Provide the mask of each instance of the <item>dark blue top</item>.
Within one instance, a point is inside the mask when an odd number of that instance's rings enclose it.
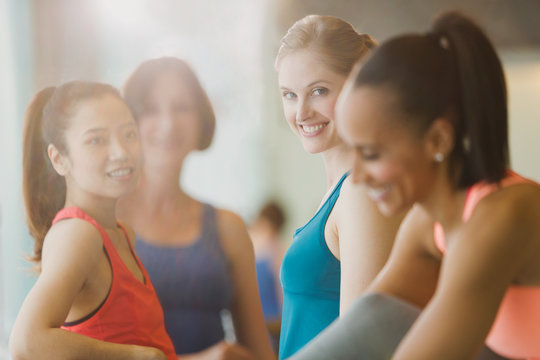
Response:
[[[216,210],[211,206],[204,203],[203,208],[201,236],[192,244],[184,247],[164,246],[151,245],[138,235],[135,249],[138,256],[147,270],[163,308],[166,328],[174,345],[177,354],[184,354],[200,351],[224,339],[224,333],[220,314],[221,310],[229,308],[231,304],[233,291],[232,278],[227,258],[221,246],[217,225]]]
[[[341,187],[348,174],[347,172],[339,181],[325,202],[309,222],[295,232],[292,243],[285,255],[281,266],[280,277],[284,295],[281,332],[280,337],[279,358],[284,359],[290,357],[323,330],[334,320],[339,316],[340,294],[340,263],[329,250],[325,240],[324,231],[327,220],[340,194]]]

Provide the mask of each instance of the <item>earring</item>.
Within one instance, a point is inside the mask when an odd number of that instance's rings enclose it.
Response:
[[[443,153],[439,152],[437,152],[434,156],[434,160],[439,163],[443,161],[445,157]]]

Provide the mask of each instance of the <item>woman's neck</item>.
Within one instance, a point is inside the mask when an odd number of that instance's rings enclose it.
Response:
[[[339,180],[346,172],[350,170],[353,162],[353,149],[344,144],[341,144],[334,147],[323,152],[322,154],[326,172],[327,182],[327,188],[331,190]]]
[[[84,193],[76,193],[68,189],[66,195],[66,199],[64,207],[78,207],[99,223],[103,228],[112,229],[117,226],[116,211],[116,207],[117,199],[106,198]]]
[[[462,216],[467,194],[467,189],[457,189],[448,181],[435,183],[433,189],[431,189],[430,194],[421,204],[431,215],[435,221],[439,222],[445,230],[445,232],[451,232],[458,228],[462,223]]]

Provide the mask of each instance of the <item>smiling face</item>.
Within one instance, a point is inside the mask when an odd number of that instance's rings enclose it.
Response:
[[[376,202],[380,211],[386,215],[392,215],[404,210],[416,202],[423,202],[433,185],[436,176],[437,166],[433,158],[434,147],[430,143],[430,136],[420,135],[405,125],[405,114],[399,112],[397,96],[385,87],[370,87],[366,86],[353,89],[348,83],[341,96],[337,107],[338,129],[343,139],[355,149],[355,159],[351,177],[353,182],[365,184],[372,200]]]
[[[340,91],[345,81],[346,77],[333,71],[318,59],[315,51],[307,49],[302,49],[287,55],[280,61],[278,78],[281,92],[285,117],[293,132],[300,138],[305,150],[311,153],[319,153],[343,143],[337,133],[334,117],[334,107]]]
[[[201,121],[195,97],[189,86],[185,83],[175,71],[164,71],[153,81],[147,93],[142,111],[138,118],[141,140],[145,161],[145,165],[162,167],[180,166],[189,152],[198,148],[201,130]]]
[[[70,119],[68,127],[65,132],[65,138],[67,153],[60,154],[49,148],[49,154],[58,172],[65,177],[69,193],[82,192],[95,196],[115,199],[133,190],[137,183],[141,159],[137,127],[127,106],[117,96],[105,95],[95,99],[82,101],[77,107],[74,115]]]

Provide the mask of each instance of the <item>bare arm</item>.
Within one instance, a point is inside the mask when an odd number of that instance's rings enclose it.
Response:
[[[234,285],[234,295],[231,311],[239,343],[251,351],[257,359],[274,359],[275,357],[271,348],[265,326],[263,314],[257,286],[255,262],[253,247],[245,226],[241,218],[231,212],[220,210],[218,216],[219,233],[226,253],[230,261]]]
[[[364,187],[352,184],[347,178],[344,183],[335,209],[336,213],[336,222],[341,267],[340,314],[344,313],[355,299],[357,299],[373,280],[385,264],[391,251],[396,234],[404,214],[387,218],[381,214],[372,200],[368,198]]]
[[[158,349],[132,345],[123,345],[104,342],[64,330],[60,328],[67,316],[77,295],[84,286],[86,281],[95,269],[100,257],[103,256],[101,239],[98,232],[92,225],[76,219],[60,221],[49,232],[44,243],[42,266],[42,271],[36,283],[27,296],[17,317],[10,339],[10,349],[14,359],[150,359],[166,359],[165,355]]]
[[[441,259],[442,255],[434,245],[433,232],[433,220],[420,206],[413,206],[403,221],[398,232],[396,240],[389,259],[383,269],[370,286],[367,291],[388,294],[399,298],[420,307],[424,307],[434,294],[438,279]]]
[[[506,189],[481,201],[471,218],[451,240],[444,261],[438,288],[434,297],[400,345],[394,357],[396,359],[473,359],[483,344],[493,322],[505,292],[522,268],[533,261],[531,254],[538,256],[538,236],[540,229],[538,222],[531,214],[537,214],[540,210],[540,199],[536,195],[536,204],[532,206],[530,196],[518,190],[512,194]],[[509,195],[503,195],[503,191]]]

